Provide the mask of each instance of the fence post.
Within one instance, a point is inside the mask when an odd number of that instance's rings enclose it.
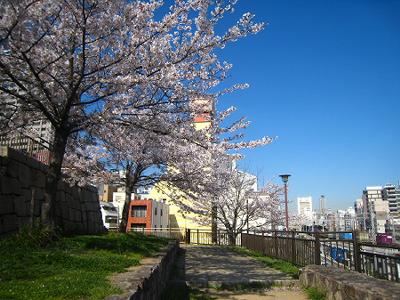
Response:
[[[190,233],[190,229],[186,229],[186,243],[189,244],[191,243]]]
[[[262,229],[262,233],[261,246],[261,251],[264,255],[265,253],[265,243],[264,236],[264,232]]]
[[[277,231],[274,231],[274,243],[275,257],[278,258],[278,244],[277,235]]]
[[[200,241],[199,234],[199,230],[197,227],[197,242],[198,246],[200,243],[198,242]]]
[[[292,257],[291,257],[293,265],[294,264],[296,264],[296,247],[295,242],[296,244],[295,235],[295,231],[292,231],[292,240],[291,244],[292,252]]]
[[[355,229],[352,233],[353,242],[354,262],[355,269],[357,272],[361,272],[361,261],[360,250],[360,246],[357,239],[357,233]]]
[[[321,265],[321,261],[320,246],[320,237],[318,232],[316,232],[315,235],[315,264],[317,265]]]

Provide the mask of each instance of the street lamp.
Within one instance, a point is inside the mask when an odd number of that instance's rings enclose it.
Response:
[[[285,215],[286,227],[286,231],[290,230],[289,229],[288,211],[288,195],[287,184],[288,180],[291,175],[289,174],[280,174],[282,175],[278,175],[281,177],[284,184],[285,196]]]

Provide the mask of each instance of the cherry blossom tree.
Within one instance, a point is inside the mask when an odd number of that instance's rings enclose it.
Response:
[[[189,213],[187,218],[193,218],[195,222],[209,227],[213,213],[217,220],[218,226],[224,228],[227,232],[230,244],[235,244],[236,238],[242,232],[248,229],[254,230],[259,229],[263,229],[277,225],[282,219],[281,202],[282,188],[272,183],[268,184],[258,191],[256,189],[256,177],[232,167],[232,158],[221,152],[218,158],[209,161],[217,166],[208,166],[202,165],[195,169],[190,168],[190,171],[176,172],[183,177],[196,178],[196,190],[190,187],[190,183],[184,180],[178,181],[172,185],[168,182],[162,182],[160,189],[163,189],[162,184],[165,184],[165,190],[174,201],[181,208],[182,212]],[[183,168],[185,171],[189,168]]]
[[[190,109],[187,104],[190,99],[204,95],[225,79],[231,65],[218,59],[215,50],[250,34],[258,33],[263,27],[263,23],[254,23],[252,14],[246,13],[231,27],[218,35],[215,27],[226,14],[232,12],[235,1],[176,0],[165,14],[160,13],[163,1],[89,0],[3,0],[0,10],[0,106],[6,106],[6,99],[15,99],[18,103],[10,114],[2,114],[2,131],[9,131],[22,126],[37,118],[49,120],[54,130],[54,137],[51,143],[51,155],[50,170],[53,176],[48,176],[46,189],[50,197],[48,220],[54,221],[54,199],[58,181],[61,177],[66,149],[92,140],[91,135],[103,124],[115,123],[120,124],[129,123],[130,129],[139,128],[165,136],[169,135],[170,124],[160,124],[157,128],[147,127],[139,117],[132,123],[131,116],[157,116],[166,113],[183,117]],[[79,153],[83,160],[94,155],[86,153],[87,145],[71,150]],[[95,168],[101,169],[101,160],[97,160]],[[74,168],[64,167],[68,171]]]

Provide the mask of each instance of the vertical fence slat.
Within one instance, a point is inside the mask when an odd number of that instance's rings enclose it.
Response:
[[[291,240],[292,248],[292,256],[291,260],[293,264],[296,264],[296,246],[295,233],[296,232],[292,231],[292,236]]]
[[[316,265],[320,265],[321,263],[320,246],[320,238],[319,233],[316,233],[315,236],[315,252],[314,250],[315,256],[315,263]]]

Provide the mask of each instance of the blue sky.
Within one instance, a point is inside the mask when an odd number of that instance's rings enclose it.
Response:
[[[249,139],[266,135],[278,137],[274,143],[263,148],[246,151],[246,159],[240,164],[245,168],[259,175],[260,180],[281,183],[278,174],[285,172],[291,173],[289,197],[294,203],[297,196],[313,196],[315,209],[321,194],[326,196],[328,207],[335,209],[351,206],[356,198],[360,197],[363,188],[368,185],[382,185],[400,180],[400,1],[356,1],[346,0],[324,1],[299,0],[283,1],[240,0],[236,12],[224,21],[224,25],[231,23],[244,12],[249,11],[256,15],[256,20],[263,21],[269,24],[263,32],[240,41],[224,49],[221,57],[234,64],[228,83],[245,82],[251,84],[249,89],[230,95],[221,106],[235,104],[238,108],[237,116],[246,116],[253,122],[246,132]]]

